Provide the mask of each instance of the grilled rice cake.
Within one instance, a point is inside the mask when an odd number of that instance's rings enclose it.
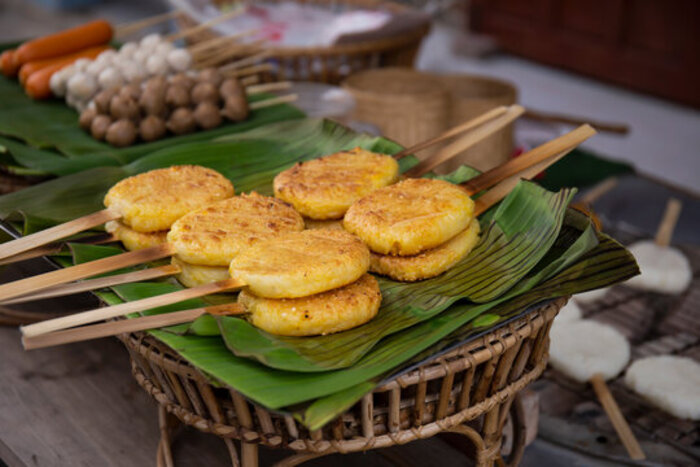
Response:
[[[161,169],[157,169],[124,179],[113,186],[108,192],[104,199],[105,206],[122,216],[121,222],[137,232],[152,232],[168,230],[175,221],[189,212],[199,209],[212,203],[233,196],[234,188],[231,182],[216,171],[201,166],[183,165]]]
[[[207,266],[197,265],[184,262],[176,257],[172,257],[172,264],[180,267],[180,272],[176,277],[179,282],[186,287],[194,287],[219,281],[229,279],[230,277],[227,267]]]
[[[351,204],[375,190],[393,183],[397,180],[399,167],[397,162],[390,156],[375,153],[359,148],[349,151],[339,152],[334,154],[298,164],[278,174],[275,178],[273,184],[275,196],[290,203],[305,217],[320,220],[342,218]]]
[[[431,179],[407,179],[396,184],[377,190],[353,204],[344,216],[344,226],[346,230],[358,236],[374,252],[386,255],[410,256],[439,246],[466,229],[474,215],[474,202],[462,188],[446,181]]]
[[[110,221],[105,224],[105,230],[113,235],[116,239],[122,243],[127,250],[131,251],[153,247],[166,243],[167,231],[161,231],[146,233],[142,232],[138,232],[132,229],[118,221]]]
[[[232,260],[229,270],[232,278],[245,282],[253,294],[268,298],[298,298],[320,293],[352,283],[366,273],[369,267],[370,255],[366,246],[356,237],[344,231],[336,230],[323,229],[284,233],[268,240],[261,240],[242,252]]]
[[[338,220],[318,220],[306,218],[304,220],[306,230],[307,229],[325,229],[340,230],[344,230],[342,222],[342,219]]]
[[[424,251],[414,256],[399,256],[383,255],[371,252],[370,271],[379,274],[384,275],[399,281],[416,281],[434,277],[448,270],[466,256],[472,250],[479,240],[480,226],[477,219],[473,219],[468,228],[438,247]]]
[[[199,210],[187,214],[173,224],[168,235],[168,242],[174,247],[177,257],[188,263],[209,266],[228,266],[233,258],[243,250],[263,239],[273,238],[283,232],[294,232],[304,230],[304,220],[290,205],[279,199],[252,193],[233,197],[216,203]]]
[[[247,290],[240,291],[238,302],[250,313],[249,319],[253,325],[271,334],[287,336],[306,336],[330,334],[354,328],[371,320],[378,312],[381,302],[381,293],[376,278],[366,273],[359,279],[351,284],[322,293],[307,297],[288,299],[272,299],[255,296]]]

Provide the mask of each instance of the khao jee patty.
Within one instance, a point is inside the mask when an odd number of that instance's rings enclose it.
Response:
[[[371,256],[370,271],[379,274],[401,281],[418,281],[436,276],[448,270],[468,254],[479,241],[480,226],[477,219],[473,219],[468,228],[445,243],[435,248],[427,250],[412,256],[399,256],[383,255],[372,252]]]
[[[253,325],[272,334],[288,336],[308,336],[340,332],[366,323],[376,315],[381,303],[381,294],[376,278],[366,273],[358,280],[348,285],[325,292],[306,297],[287,299],[272,299],[258,297],[246,290],[241,291],[237,301],[250,313],[249,319]]]
[[[390,156],[371,152],[358,147],[352,150],[337,153],[305,162],[299,163],[277,175],[274,180],[273,185],[275,196],[292,204],[303,216],[313,219],[341,219],[352,203],[375,190],[395,182],[398,176],[399,164]]]
[[[374,252],[387,255],[409,256],[439,246],[467,228],[474,214],[474,203],[464,190],[460,187],[445,181],[433,179],[407,179],[396,184],[376,190],[352,205],[344,217],[344,226],[346,230],[358,236]]]
[[[227,267],[206,266],[191,264],[180,260],[176,257],[172,257],[171,262],[180,268],[180,272],[176,277],[179,282],[186,287],[194,287],[219,281],[229,279],[230,277]]]
[[[105,231],[113,234],[116,239],[122,243],[127,250],[131,251],[153,247],[166,243],[167,231],[159,231],[147,233],[142,232],[138,232],[132,229],[118,221],[110,221],[105,224]]]
[[[177,219],[190,212],[234,195],[234,189],[232,183],[216,171],[204,167],[191,165],[181,165],[147,172],[121,180],[110,189],[104,199],[104,204],[112,211],[122,216],[121,222],[137,232],[152,232],[168,230]]]
[[[366,273],[369,267],[370,255],[366,246],[356,237],[344,231],[323,229],[297,232],[287,232],[267,240],[261,240],[242,252],[232,260],[230,267],[231,277],[246,283],[253,294],[268,298],[294,298],[312,295],[343,286],[353,282]]]
[[[168,235],[168,241],[174,248],[178,257],[187,263],[210,266],[228,266],[233,258],[243,250],[263,239],[273,238],[283,232],[301,231],[304,227],[304,220],[290,205],[279,199],[252,193],[233,197],[216,203],[185,215],[173,224]]]

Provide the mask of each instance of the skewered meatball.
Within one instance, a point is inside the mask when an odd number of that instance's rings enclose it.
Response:
[[[168,84],[166,78],[163,76],[154,76],[146,81],[144,86],[144,90],[148,91],[148,92],[161,91],[166,88]]]
[[[85,130],[89,130],[91,126],[93,120],[97,115],[97,110],[93,107],[87,107],[81,114],[79,120],[80,127]]]
[[[167,130],[163,119],[155,115],[148,115],[140,122],[139,129],[141,138],[145,141],[153,141],[162,138]]]
[[[222,114],[229,119],[235,122],[243,121],[249,116],[249,108],[246,96],[244,90],[239,93],[228,97],[227,96]]]
[[[226,99],[231,96],[235,96],[244,92],[242,86],[236,78],[227,78],[220,84],[219,92],[222,98]]]
[[[170,85],[177,85],[185,87],[189,92],[196,83],[196,81],[185,73],[178,73],[170,78]]]
[[[217,87],[220,85],[223,80],[223,77],[219,70],[215,68],[207,68],[200,71],[197,76],[197,80],[200,82],[208,82],[212,84]]]
[[[119,95],[123,97],[127,97],[132,99],[138,101],[141,96],[141,86],[135,83],[131,83],[133,84],[128,84],[122,87],[119,91]]]
[[[152,93],[143,93],[139,100],[139,105],[144,115],[150,115],[162,117],[166,114],[167,108],[164,94]]]
[[[139,108],[137,103],[133,98],[116,95],[110,100],[110,114],[116,119],[135,119],[139,117]]]
[[[98,140],[103,140],[106,134],[108,129],[112,122],[111,118],[107,115],[100,114],[95,117],[92,121],[90,128],[91,133],[92,137]]]
[[[93,99],[97,112],[101,114],[108,114],[110,110],[110,102],[112,98],[116,95],[118,89],[105,89],[97,94]]]
[[[213,102],[209,101],[205,101],[198,104],[194,112],[194,118],[198,125],[203,129],[211,129],[219,126],[222,121],[221,112],[218,106]]]
[[[217,89],[214,85],[209,82],[199,82],[192,88],[191,95],[191,99],[193,103],[198,104],[202,102],[208,101],[215,102],[215,103],[219,101],[219,93]]]
[[[168,105],[174,108],[189,106],[190,104],[190,94],[187,89],[181,86],[175,85],[170,85],[167,89],[165,96],[165,100]]]
[[[169,130],[178,135],[188,133],[194,131],[196,128],[196,123],[192,111],[184,107],[180,107],[172,113],[166,125]]]
[[[133,144],[136,139],[136,128],[133,122],[128,119],[119,119],[110,125],[107,131],[105,138],[108,143],[114,146],[119,147],[129,146],[129,145]]]
[[[168,64],[175,70],[181,72],[187,70],[191,67],[192,63],[192,56],[188,50],[182,49],[176,49],[169,51],[166,57]]]

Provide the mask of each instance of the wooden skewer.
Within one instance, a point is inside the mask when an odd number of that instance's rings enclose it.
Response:
[[[617,185],[618,181],[617,177],[611,177],[599,183],[593,187],[584,195],[580,199],[580,203],[589,206],[596,202],[597,200],[611,190]]]
[[[291,87],[292,83],[288,81],[282,82],[275,82],[262,84],[254,86],[248,86],[246,89],[246,93],[250,95],[253,94],[275,91],[285,90]]]
[[[245,314],[245,309],[237,303],[227,304],[186,310],[130,319],[122,320],[58,331],[32,337],[22,336],[22,342],[25,350],[35,349],[71,343],[126,333],[149,330],[191,322],[205,314],[229,316],[234,315]]]
[[[452,128],[440,135],[436,137],[417,144],[411,147],[405,149],[393,155],[394,159],[399,160],[406,156],[427,148],[452,137],[477,127],[485,123],[506,113],[508,109],[506,106],[499,106],[479,116]]]
[[[140,30],[178,17],[182,12],[178,10],[174,10],[169,12],[153,16],[129,23],[116,26],[114,36],[118,38],[131,34]]]
[[[268,63],[264,63],[262,64],[254,65],[249,67],[232,70],[224,71],[221,70],[225,76],[230,77],[242,77],[250,75],[254,75],[263,72],[271,71],[273,67]]]
[[[192,45],[187,48],[192,54],[200,53],[210,49],[214,49],[223,44],[233,43],[237,43],[237,40],[257,33],[257,30],[252,29],[241,32],[225,36],[220,36],[207,40],[201,41]]]
[[[49,256],[59,253],[63,248],[66,242],[55,242],[32,249],[16,255],[14,255],[0,261],[0,266],[16,262],[23,261],[43,256]],[[82,238],[71,240],[71,242],[76,243],[97,245],[117,241],[113,234],[102,233]]]
[[[461,184],[471,196],[482,191],[511,176],[521,173],[526,169],[548,159],[554,155],[566,150],[570,150],[597,133],[590,125],[585,124],[566,134],[541,145],[516,158],[511,159],[507,162],[484,173],[467,182]]]
[[[667,203],[663,218],[657,230],[655,238],[655,243],[660,246],[666,247],[669,246],[672,238],[675,227],[682,209],[682,205],[681,201],[675,198],[670,198]]]
[[[234,290],[246,285],[239,280],[229,279],[216,282],[174,292],[112,306],[99,308],[92,310],[75,314],[47,320],[21,327],[22,335],[32,337],[51,332],[79,326],[160,307],[216,293]]]
[[[272,52],[269,50],[264,50],[260,52],[251,56],[235,62],[230,63],[220,67],[220,71],[224,73],[246,67],[250,65],[253,65],[262,60],[270,56]]]
[[[21,303],[29,301],[51,298],[111,287],[117,285],[154,279],[176,274],[180,273],[180,268],[174,264],[157,267],[115,275],[55,286],[44,289],[39,292],[4,301],[3,305]]]
[[[193,27],[168,36],[164,39],[172,42],[177,40],[186,38],[198,33],[209,29],[214,26],[241,14],[244,12],[244,8],[237,8],[225,13],[224,13],[210,20]]]
[[[496,114],[498,108],[472,120],[478,122],[468,127],[468,132],[462,137],[447,146],[432,156],[422,161],[404,174],[409,177],[419,177],[424,175],[439,165],[461,153],[512,122],[524,113],[525,109],[521,106],[517,105],[513,105],[506,109],[504,113],[500,114],[494,118],[490,118],[492,114]],[[440,142],[443,140],[437,137],[434,142]],[[450,137],[454,130],[450,130]]]
[[[89,215],[44,230],[0,245],[0,259],[5,259],[17,255],[26,251],[56,240],[62,239],[105,223],[111,220],[119,219],[121,216],[107,209],[105,209]]]
[[[280,104],[293,102],[298,99],[298,94],[288,94],[290,95],[281,96],[255,102],[249,105],[250,110],[256,110]]]
[[[251,75],[253,76],[249,76],[242,78],[239,79],[240,83],[245,87],[247,87],[251,85],[259,83],[260,79],[257,75]]]
[[[127,267],[171,256],[174,252],[172,246],[165,244],[141,250],[134,251],[89,262],[31,277],[0,285],[0,302],[40,291],[61,284],[94,276]]]
[[[645,455],[640,445],[610,391],[604,379],[601,374],[597,373],[591,378],[590,382],[600,402],[613,426],[631,458],[635,460],[641,460],[645,459]]]
[[[545,122],[558,123],[577,126],[587,122],[598,131],[603,132],[607,132],[619,134],[627,134],[629,131],[629,126],[622,123],[612,123],[591,121],[590,119],[583,119],[564,115],[547,113],[543,112],[529,110],[525,113],[524,118],[532,120]]]
[[[237,47],[225,46],[218,50],[207,56],[195,59],[195,63],[198,68],[204,68],[218,66],[237,57],[254,54],[260,52],[264,41],[257,41],[253,43],[240,45]]]

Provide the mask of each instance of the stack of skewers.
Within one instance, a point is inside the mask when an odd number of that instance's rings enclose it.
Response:
[[[370,265],[370,249],[381,250],[374,238],[356,237],[349,232],[326,229],[302,231],[304,222],[299,213],[281,200],[255,194],[232,196],[233,188],[226,187],[220,175],[196,166],[154,170],[125,180],[116,185],[105,198],[107,209],[81,219],[5,244],[1,256],[6,259],[39,245],[119,218],[121,224],[113,231],[134,248],[161,242],[164,236],[166,243],[0,286],[0,301],[24,300],[91,288],[91,281],[65,283],[129,266],[173,256],[174,267],[155,272],[150,269],[95,280],[104,286],[177,273],[190,289],[44,322],[23,329],[27,349],[117,333],[128,329],[144,329],[190,321],[207,312],[244,313],[253,324],[274,334],[300,336],[333,333],[361,325],[377,314],[381,296],[375,280],[367,272]],[[393,157],[356,150],[332,155],[307,163],[314,169],[328,163],[327,175],[340,174],[346,181],[334,185],[338,191],[331,197],[315,196],[322,203],[302,213],[319,212],[342,198],[348,207],[333,211],[335,216],[353,213],[353,222],[346,215],[345,226],[366,225],[371,232],[379,219],[385,219],[382,231],[375,230],[377,238],[387,246],[380,254],[410,261],[420,271],[431,270],[409,280],[437,275],[467,255],[473,243],[430,270],[445,244],[467,232],[472,239],[478,236],[475,217],[507,195],[521,178],[531,178],[594,133],[590,127],[582,127],[474,179],[465,188],[436,180],[410,179],[390,186],[397,178]],[[451,148],[468,146],[516,119],[523,111],[522,107],[501,108],[460,126],[435,139],[394,156],[398,158],[426,146],[466,132]],[[242,289],[236,303],[216,308],[206,308],[117,322],[71,328],[213,293]],[[407,231],[420,229],[433,243],[400,243],[405,236]],[[303,175],[294,182],[292,172],[301,173],[298,166],[281,175],[289,186],[306,187]],[[419,165],[424,170],[450,157],[444,150]],[[425,212],[438,206],[445,212],[426,223]],[[384,161],[385,173],[379,178],[375,172],[377,158]],[[209,193],[207,179],[217,182],[218,192]],[[490,189],[474,203],[468,195]],[[144,234],[150,242],[125,240]],[[404,206],[403,198],[411,200],[413,214]],[[397,190],[398,195],[376,196],[387,190]],[[329,186],[319,186],[319,193],[328,193]],[[385,221],[400,218],[398,225]],[[192,187],[182,189],[192,179]],[[394,256],[404,252],[413,256]]]

